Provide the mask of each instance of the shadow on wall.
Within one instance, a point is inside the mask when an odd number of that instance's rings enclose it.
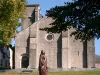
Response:
[[[35,9],[34,9],[31,15],[31,17],[29,17],[31,23],[32,25],[35,21]]]
[[[83,68],[87,68],[88,67],[87,64],[87,41],[84,41],[83,44]]]
[[[27,41],[26,53],[28,56],[29,58],[29,53],[30,47],[29,49],[30,43],[30,36],[28,36]]]
[[[57,68],[62,68],[62,35],[61,33],[57,41]]]

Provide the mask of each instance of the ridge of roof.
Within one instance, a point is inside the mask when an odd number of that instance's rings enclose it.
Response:
[[[51,17],[44,16],[44,17],[36,21],[32,24],[30,25],[26,28],[17,33],[17,35],[31,26],[36,23],[38,23],[38,22],[48,18],[49,18]]]
[[[32,7],[41,6],[38,4],[30,4],[26,5],[26,7]]]

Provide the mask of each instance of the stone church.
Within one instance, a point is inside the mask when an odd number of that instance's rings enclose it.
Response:
[[[95,66],[95,53],[94,40],[89,41],[85,42],[80,42],[80,40],[75,41],[74,37],[71,37],[70,34],[73,30],[74,29],[71,29],[65,32],[63,32],[59,34],[47,33],[46,31],[42,31],[38,29],[43,28],[49,26],[49,24],[53,22],[52,18],[44,17],[41,16],[40,10],[40,6],[37,4],[33,4],[35,5],[27,5],[26,8],[24,18],[23,18],[21,23],[22,27],[22,31],[18,32],[16,35],[15,39],[16,43],[15,48],[15,69],[29,67],[27,68],[37,69],[38,67],[39,57],[41,50],[44,50],[46,54],[47,58],[48,66],[48,68],[58,69],[56,68],[94,68]]]

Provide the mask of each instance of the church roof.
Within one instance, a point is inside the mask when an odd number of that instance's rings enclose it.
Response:
[[[17,35],[21,32],[22,32],[28,28],[36,23],[37,23],[44,20],[48,18],[49,18],[51,17],[43,16],[45,17],[41,18],[32,24],[30,25],[26,28],[17,33]]]

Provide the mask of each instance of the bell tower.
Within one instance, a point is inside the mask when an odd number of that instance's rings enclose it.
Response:
[[[27,27],[31,25],[38,20],[39,20],[40,16],[40,6],[37,4],[33,4],[35,5],[26,5],[25,14],[23,18],[21,23],[22,27],[22,30],[26,29]]]

